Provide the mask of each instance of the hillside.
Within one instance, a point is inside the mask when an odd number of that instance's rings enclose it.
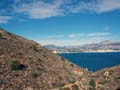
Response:
[[[52,52],[47,49],[46,49],[39,44],[31,40],[26,39],[20,36],[15,35],[6,31],[2,29],[0,29],[0,90],[95,90],[95,86],[97,90],[120,90],[120,84],[119,86],[120,78],[120,66],[118,66],[112,70],[110,74],[109,73],[104,75],[105,72],[109,70],[109,69],[102,72],[98,72],[94,73],[84,70],[86,69],[81,68],[65,59],[52,53]],[[99,79],[104,83],[101,83],[99,85],[98,87],[96,80]],[[109,78],[112,77],[112,79]]]
[[[3,30],[0,30],[0,90],[19,90],[24,90],[22,89],[29,90],[46,90],[51,89],[58,88],[65,85],[66,84],[75,82],[81,78],[75,73],[73,72],[76,70],[84,72],[86,71],[83,69],[77,68],[79,67],[58,56],[53,54],[52,52],[42,47],[42,46],[35,42],[15,35],[10,33]],[[30,89],[25,89],[26,88],[32,88]]]

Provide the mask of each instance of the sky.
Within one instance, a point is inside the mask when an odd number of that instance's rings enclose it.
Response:
[[[0,27],[8,31],[27,38],[38,42],[43,45],[50,44],[52,44],[62,46],[76,46],[85,44],[94,43],[106,40],[119,41],[120,41],[120,0],[0,0]]]

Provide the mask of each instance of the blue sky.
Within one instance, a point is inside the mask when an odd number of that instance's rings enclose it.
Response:
[[[36,41],[42,44],[42,45],[47,44],[52,44],[65,46],[80,45],[86,44],[88,43],[99,42],[105,40],[107,40],[120,41],[120,0],[0,0],[0,27],[1,27],[9,31],[14,33],[25,37]]]

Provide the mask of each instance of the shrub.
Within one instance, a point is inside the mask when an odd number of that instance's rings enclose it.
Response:
[[[72,90],[79,90],[79,87],[77,85],[73,85],[72,88]]]
[[[74,64],[71,63],[70,66],[74,67]]]
[[[31,74],[32,79],[33,78],[37,78],[38,77],[37,73],[33,72]]]
[[[90,87],[89,90],[97,90],[95,89],[96,85],[95,80],[93,78],[89,83]]]
[[[40,51],[39,50],[36,46],[33,46],[33,50],[36,52]]]
[[[11,62],[11,69],[14,70],[19,70],[19,64],[21,64],[17,61],[15,60]]]
[[[0,34],[0,40],[2,38],[2,34]]]
[[[11,69],[14,70],[24,70],[22,69],[26,68],[26,66],[22,64],[20,64],[20,62],[16,60],[15,60],[11,62]]]
[[[118,90],[120,90],[120,88],[115,89]]]
[[[42,62],[42,60],[40,59],[38,59],[38,62]]]

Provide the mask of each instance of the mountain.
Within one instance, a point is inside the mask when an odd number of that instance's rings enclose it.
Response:
[[[86,50],[91,50],[89,49],[94,50],[118,50],[119,52],[120,48],[120,42],[115,42],[107,40],[101,42],[100,43],[96,43],[84,45],[79,48],[84,48]]]
[[[62,46],[48,45],[44,46],[50,50],[53,50],[54,52],[54,50],[58,52],[58,53],[61,52],[111,52],[116,51],[117,52],[118,51],[119,53],[120,49],[120,42],[115,42],[107,40],[97,43],[87,44],[80,46]]]
[[[45,48],[39,44],[35,42],[8,32],[2,29],[0,29],[0,90],[120,90],[120,74],[119,69],[120,71],[120,66],[117,66],[109,69],[102,70],[94,73],[86,70],[76,65],[61,57],[54,54],[49,50]]]
[[[44,47],[49,49],[52,50],[57,50],[64,49],[68,49],[65,47],[53,45],[52,44],[50,45],[45,45]]]

